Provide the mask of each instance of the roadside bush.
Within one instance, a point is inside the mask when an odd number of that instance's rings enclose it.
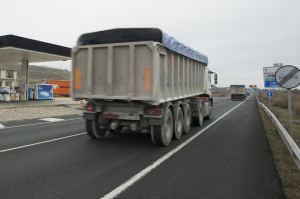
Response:
[[[296,114],[300,115],[300,101],[298,101],[294,103],[294,110]]]
[[[293,99],[293,104],[294,112],[299,115],[300,115],[300,95],[296,95]]]
[[[274,96],[272,100],[272,104],[273,106],[277,106],[281,108],[286,109],[288,108],[287,97],[288,96]]]

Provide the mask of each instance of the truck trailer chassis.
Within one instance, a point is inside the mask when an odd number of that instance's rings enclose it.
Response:
[[[95,139],[103,138],[110,133],[116,134],[123,133],[127,130],[135,132],[150,133],[151,137],[153,143],[163,146],[169,145],[172,140],[172,138],[177,140],[181,138],[182,134],[187,134],[190,130],[190,126],[202,126],[204,118],[210,119],[212,114],[212,109],[213,101],[205,96],[199,97],[201,96],[183,100],[181,100],[164,103],[157,106],[150,106],[142,103],[136,102],[125,103],[121,101],[117,102],[97,101],[89,101],[86,106],[86,110],[83,116],[86,122],[86,129],[89,136]]]

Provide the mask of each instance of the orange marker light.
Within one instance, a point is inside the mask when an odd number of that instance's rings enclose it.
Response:
[[[152,67],[150,66],[151,67],[146,67],[144,70],[144,90],[149,92],[150,91],[152,90]]]
[[[79,68],[77,68],[76,70],[75,68],[74,75],[74,89],[76,90],[80,90],[81,86],[80,83],[81,85],[81,72]]]

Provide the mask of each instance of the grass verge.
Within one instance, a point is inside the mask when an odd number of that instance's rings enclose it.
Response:
[[[288,130],[288,120],[287,99],[287,95],[285,92],[281,91],[275,91],[271,101],[271,106],[269,105],[268,98],[264,93],[260,93],[258,97],[259,97],[259,101],[260,101],[266,105],[275,115],[279,120],[286,130],[287,128]],[[293,96],[293,138],[300,148],[300,93],[298,93],[294,91]]]
[[[277,170],[281,179],[282,185],[287,199],[300,199],[300,172],[297,167],[291,156],[287,150],[279,134],[273,124],[268,117],[264,111],[260,109],[260,112],[264,127],[270,146],[273,156],[274,161],[276,165]]]

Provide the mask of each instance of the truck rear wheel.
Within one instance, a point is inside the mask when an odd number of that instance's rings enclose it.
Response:
[[[192,120],[191,115],[191,108],[189,104],[188,103],[184,105],[183,108],[183,114],[184,118],[183,127],[183,133],[186,134],[190,131],[191,121]]]
[[[173,115],[170,109],[168,108],[165,113],[163,120],[163,124],[161,126],[155,125],[151,126],[151,134],[152,142],[155,144],[163,146],[168,146],[170,143],[172,139],[173,133]]]
[[[105,137],[108,133],[107,128],[103,128],[105,124],[103,123],[106,121],[102,121],[101,117],[100,119],[100,114],[96,114],[95,119],[96,120],[86,120],[86,130],[88,135],[93,139],[100,139]],[[103,124],[102,125],[102,126],[99,125]]]
[[[92,139],[96,139],[96,138],[93,133],[93,129],[92,124],[93,126],[92,122],[94,121],[90,120],[85,120],[86,129],[87,133]]]
[[[203,106],[201,106],[203,105],[199,106],[198,117],[193,117],[192,120],[194,126],[201,126],[203,125],[204,113]]]
[[[175,107],[174,112],[174,133],[173,138],[177,140],[179,140],[181,138],[183,130],[183,113],[181,107]]]

